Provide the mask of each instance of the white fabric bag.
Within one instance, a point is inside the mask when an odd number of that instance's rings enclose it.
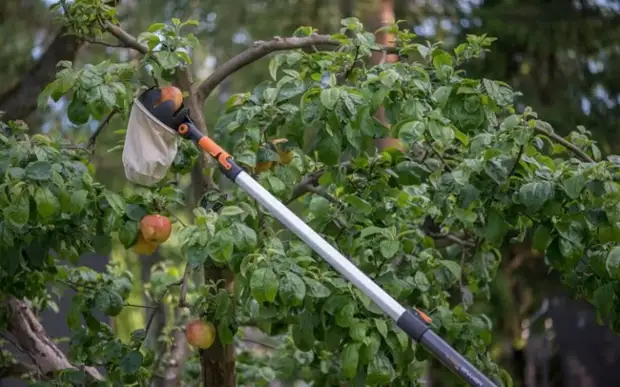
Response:
[[[175,131],[165,125],[149,112],[139,100],[135,98],[130,114],[122,156],[122,160],[126,178],[137,185],[150,186],[156,184],[164,178],[170,167],[177,153],[179,136]]]

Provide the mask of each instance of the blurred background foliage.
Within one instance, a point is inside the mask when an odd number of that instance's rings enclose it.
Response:
[[[610,0],[392,0],[396,20],[418,35],[420,40],[441,40],[450,46],[462,42],[467,34],[485,34],[497,38],[489,54],[466,69],[472,78],[483,77],[505,81],[522,93],[521,107],[530,106],[563,135],[581,125],[585,126],[600,143],[604,153],[618,153],[620,142],[614,134],[620,120],[620,75],[615,71],[620,63],[620,1]],[[379,28],[382,0],[122,0],[118,7],[121,23],[128,32],[137,35],[153,22],[168,21],[173,17],[198,19],[201,23],[195,32],[202,44],[192,54],[195,79],[205,79],[214,68],[250,46],[255,41],[291,35],[298,26],[313,26],[323,33],[337,32],[342,17],[357,16],[371,29]],[[88,43],[81,45],[62,35],[46,0],[0,0],[0,110],[4,110],[15,97],[15,88],[28,73],[37,69],[47,54],[67,55],[77,63],[97,63],[105,59],[126,61],[135,60],[131,50]],[[514,348],[523,348],[522,316],[531,315],[540,307],[542,300],[556,290],[559,281],[547,277],[540,262],[512,265],[520,252],[506,251],[511,256],[497,280],[493,304],[479,307],[493,315],[498,324],[498,353],[502,353],[505,340]],[[208,127],[212,129],[225,102],[232,94],[249,90],[268,77],[267,57],[236,73],[234,78],[228,79],[210,96],[205,107]],[[124,183],[119,151],[106,153],[121,137],[113,132],[124,129],[125,117],[116,117],[98,139],[95,162],[100,180],[116,189],[121,189]],[[34,131],[58,131],[76,141],[87,138],[97,125],[95,121],[78,128],[67,120],[60,100],[47,114],[30,108],[25,119]],[[142,297],[141,279],[147,278],[157,258],[142,261],[132,254],[113,249],[108,258],[130,268],[136,276],[134,295],[137,304]],[[145,310],[128,308],[113,322],[122,337],[145,322]],[[168,259],[175,254],[174,242],[169,249],[158,253]]]

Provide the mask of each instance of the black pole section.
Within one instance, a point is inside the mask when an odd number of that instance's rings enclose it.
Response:
[[[421,344],[447,367],[469,384],[474,387],[498,387],[494,383],[478,370],[460,354],[436,334],[430,328],[416,313],[408,310],[399,317],[396,324],[413,339]]]

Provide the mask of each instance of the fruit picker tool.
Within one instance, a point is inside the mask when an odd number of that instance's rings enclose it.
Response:
[[[497,387],[494,383],[433,331],[430,327],[431,319],[424,313],[416,308],[407,309],[385,291],[289,209],[239,166],[228,153],[213,140],[199,131],[189,117],[188,110],[179,109],[175,115],[166,115],[162,113],[167,105],[161,104],[154,116],[170,128],[176,128],[176,132],[183,138],[192,142],[216,160],[223,174],[263,206],[276,218],[309,246],[343,276],[367,296],[405,332],[414,340],[422,345],[448,368],[471,386],[482,387]],[[174,111],[173,105],[169,103],[169,111]],[[128,138],[132,127],[128,124]]]

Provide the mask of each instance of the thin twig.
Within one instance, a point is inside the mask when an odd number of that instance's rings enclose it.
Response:
[[[550,137],[554,141],[562,145],[571,151],[580,158],[584,162],[594,163],[595,161],[591,158],[584,152],[572,143],[553,132],[548,132],[542,128],[538,127],[534,127],[534,130],[539,133]]]
[[[86,38],[82,38],[82,40],[92,44],[99,45],[112,48],[119,48],[126,47],[125,45],[121,44],[117,44],[109,43],[92,39]]]
[[[337,205],[341,205],[340,201],[336,199],[324,190],[319,188],[315,186],[308,186],[307,188],[310,193],[313,193],[320,196],[324,198],[330,202]]]
[[[153,307],[154,311],[150,314],[149,318],[145,327],[145,337],[147,337],[149,332],[150,328],[154,322],[155,316],[162,304],[164,299],[171,287],[175,286],[182,285],[183,279],[173,282],[166,286],[160,298],[156,304],[157,305]],[[138,351],[143,343],[143,342],[138,345]]]
[[[521,145],[514,164],[513,165],[507,177],[508,178],[509,178],[514,174],[522,156],[524,151],[524,145]]]
[[[461,290],[461,293],[464,286],[464,277],[463,279],[464,273],[465,264],[466,254],[466,249],[462,247],[461,252],[460,263],[461,271],[459,281],[459,282]]]
[[[117,114],[118,110],[117,109],[113,109],[100,123],[94,132],[89,139],[87,145],[87,150],[91,151],[94,149],[96,141],[98,137],[102,131],[108,124],[115,114]]]
[[[468,247],[475,247],[475,244],[473,242],[467,241],[456,235],[452,233],[443,233],[445,234],[439,233],[427,232],[427,235],[434,239],[447,239],[457,244]]]
[[[179,304],[178,302],[179,307],[187,307],[188,305],[186,301],[186,298],[188,289],[189,277],[191,273],[191,265],[187,262],[185,269],[182,279],[182,280],[180,292]]]
[[[446,169],[448,169],[448,171],[452,172],[452,170],[443,157],[435,148],[430,142],[431,141],[427,141],[428,146],[430,147],[432,151],[440,160],[443,164]]]
[[[244,339],[240,339],[244,342],[246,342],[259,345],[270,349],[276,350],[278,349],[276,346],[266,343],[253,339],[247,338],[242,338]]]
[[[127,307],[139,308],[150,309],[158,309],[158,307],[156,306],[141,305],[129,303],[125,303],[124,306]]]
[[[351,65],[347,70],[344,75],[344,79],[347,80],[350,75],[353,69],[354,68],[358,58],[360,47],[361,46],[356,46],[356,50],[355,53],[354,58]]]

